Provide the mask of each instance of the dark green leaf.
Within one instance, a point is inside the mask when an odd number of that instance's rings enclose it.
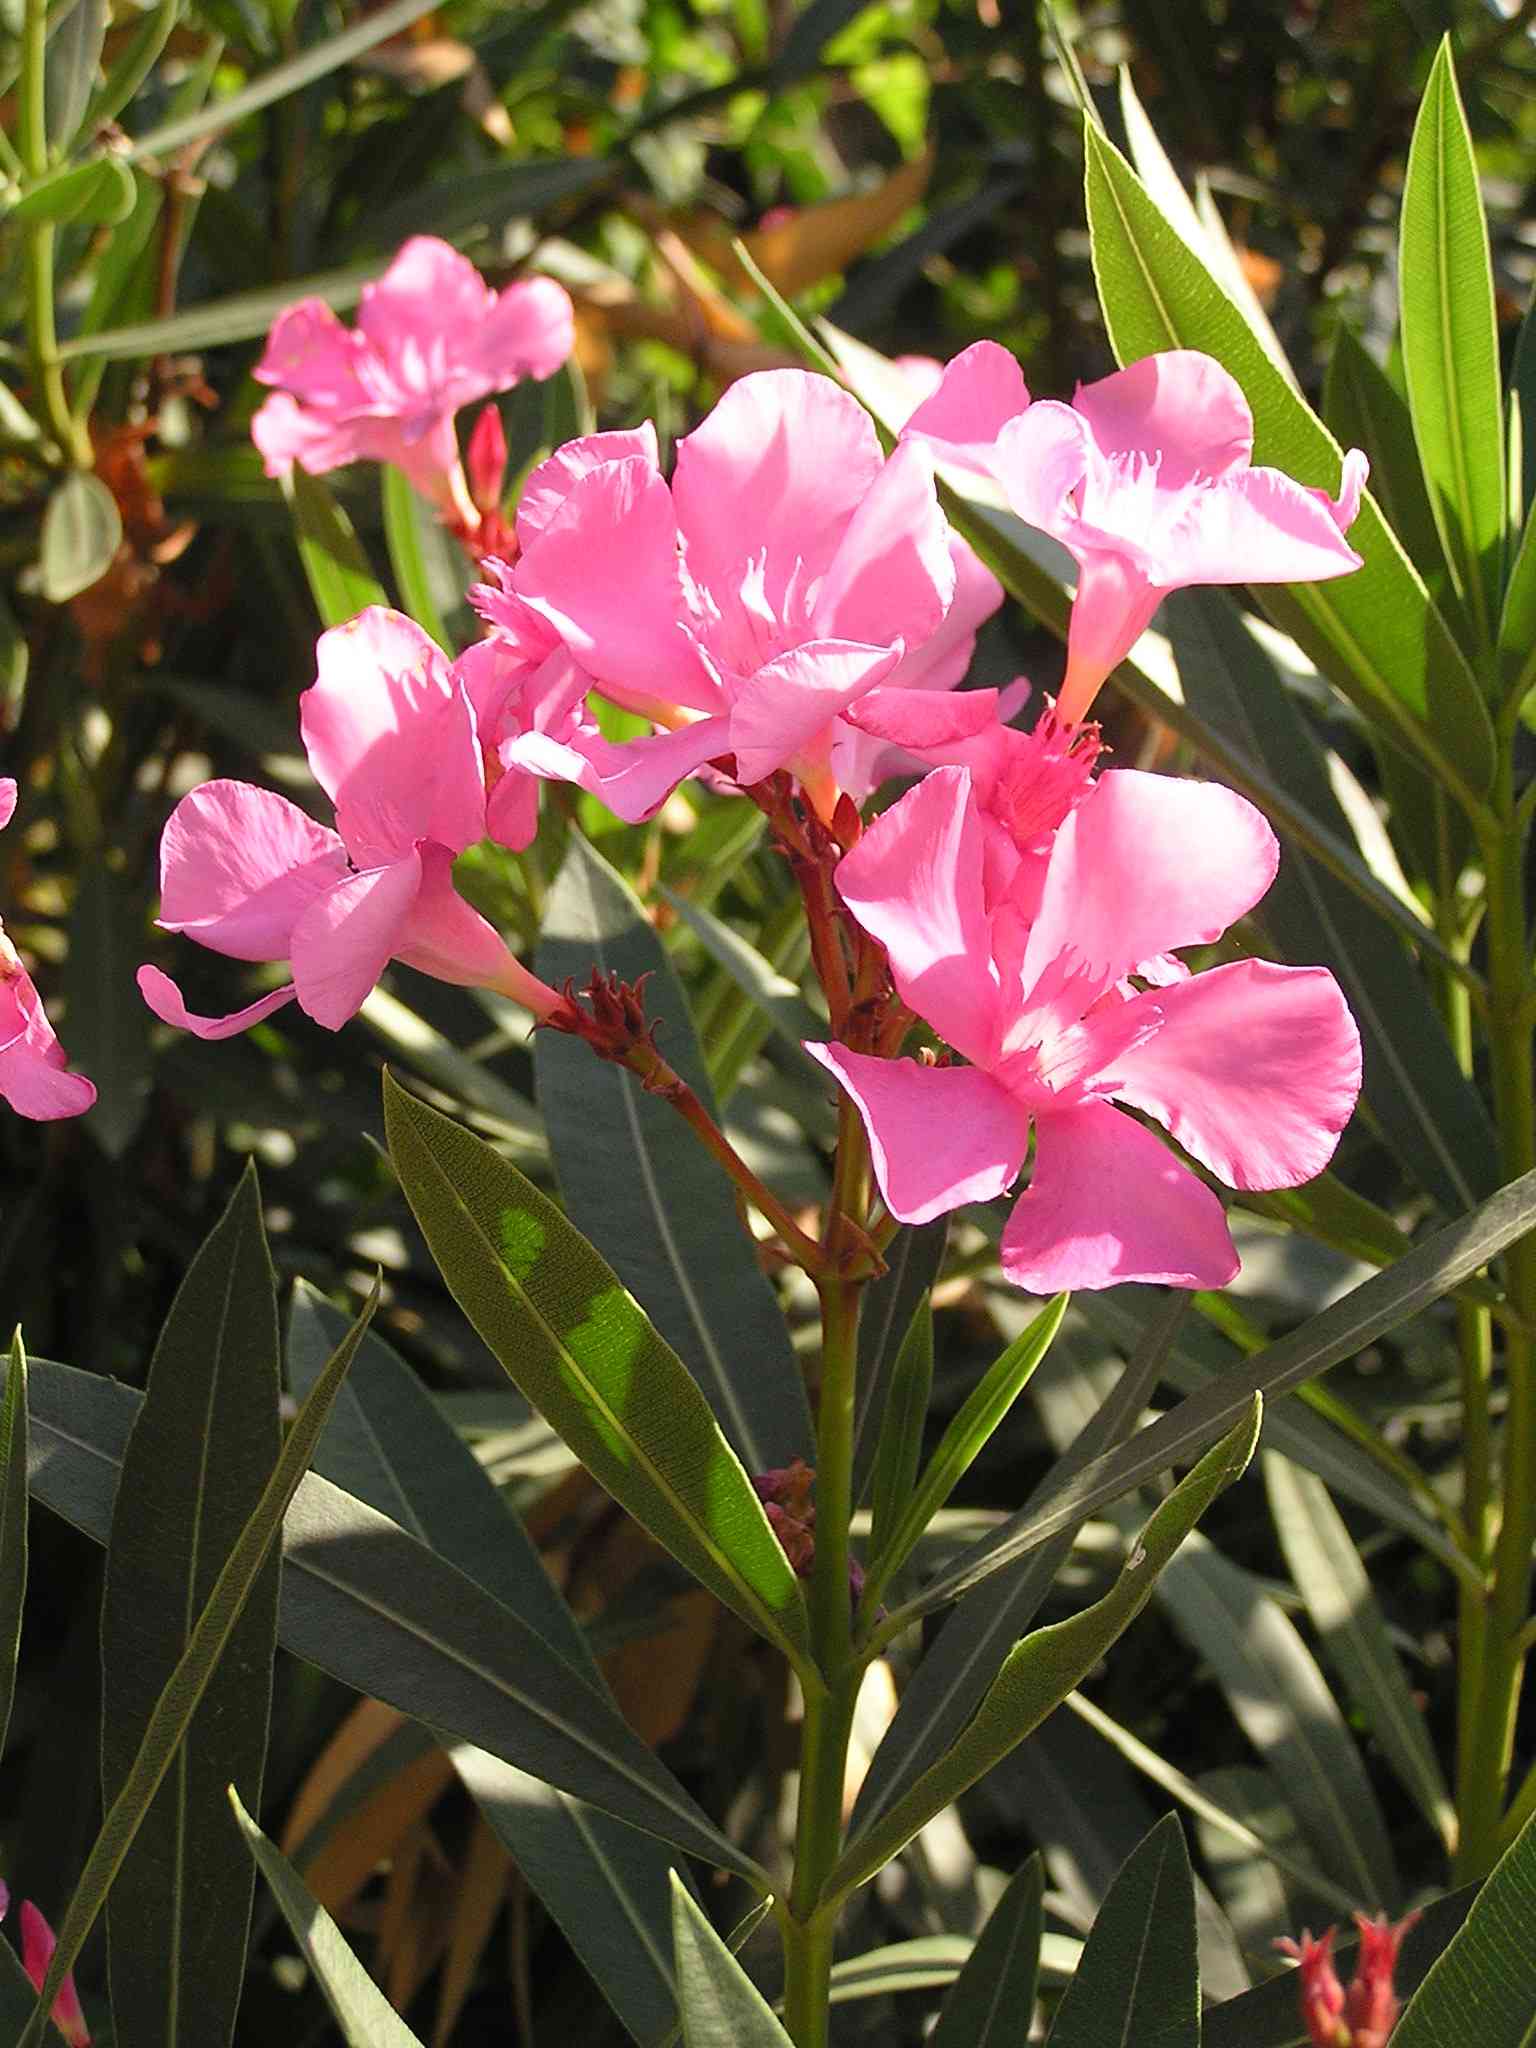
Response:
[[[1265,588],[1260,601],[1387,739],[1417,752],[1476,799],[1487,790],[1493,770],[1493,731],[1474,675],[1402,548],[1367,495],[1349,537],[1365,566],[1354,574],[1312,585]],[[1116,354],[1123,363],[1167,348],[1196,347],[1216,357],[1241,384],[1254,414],[1254,461],[1281,468],[1305,483],[1337,489],[1341,453],[1327,431],[1270,360],[1241,314],[1151,201],[1128,164],[1102,135],[1089,125],[1085,130],[1089,222],[1101,298]]]
[[[1349,327],[1341,325],[1337,330],[1324,384],[1322,417],[1341,447],[1359,446],[1369,457],[1371,491],[1379,509],[1428,583],[1437,588],[1448,581],[1448,567],[1424,481],[1405,398]]]
[[[1536,496],[1536,292],[1522,320],[1515,348],[1510,379],[1510,390],[1516,404],[1520,428],[1520,444],[1523,478],[1521,501],[1515,509],[1514,525],[1524,525]]]
[[[110,12],[109,0],[73,0],[49,35],[44,76],[47,139],[51,152],[66,154],[77,136],[94,85]]]
[[[1179,1821],[1171,1814],[1162,1819],[1123,1868],[1097,1916],[1073,1980],[1064,1997],[1048,2039],[1048,2048],[1201,2048],[1201,2023],[1192,1872]]]
[[[961,1595],[990,1575],[1213,1439],[1258,1391],[1271,1402],[1368,1345],[1473,1274],[1536,1224],[1536,1174],[1535,1170],[1512,1182],[1468,1215],[1440,1229],[1387,1271],[1372,1276],[1317,1316],[1233,1370],[1228,1376],[1191,1396],[1124,1445],[1096,1458],[1041,1506],[1028,1508],[971,1551],[893,1619],[894,1627]]]
[[[253,1821],[232,1785],[227,1800],[249,1853],[248,1868],[259,1866],[330,2008],[348,2048],[422,2048],[354,1954],[330,1916],[309,1893],[297,1871]]]
[[[235,295],[162,318],[98,331],[83,332],[60,344],[60,356],[65,359],[86,356],[133,360],[159,353],[199,351],[265,334],[279,313],[302,297],[321,297],[333,310],[344,311],[357,303],[364,285],[382,272],[386,259],[367,259],[342,268]]]
[[[825,1017],[819,1017],[796,986],[728,924],[684,894],[663,886],[661,893],[698,939],[703,948],[755,1008],[763,1014],[785,1045],[819,1077],[824,1072],[801,1051],[804,1040],[824,1040],[829,1029]]]
[[[70,945],[65,983],[70,1054],[75,1064],[95,1082],[99,1095],[83,1121],[110,1157],[120,1158],[138,1131],[147,1102],[151,1066],[149,1012],[138,994],[134,976],[144,949],[145,905],[98,855],[87,859],[82,868],[70,926]]]
[[[467,628],[466,586],[468,565],[464,554],[435,513],[399,469],[385,463],[380,470],[385,539],[403,608],[450,655],[460,643],[475,636]]]
[[[4,1751],[14,1695],[28,1571],[27,1483],[28,1437],[27,1360],[19,1328],[10,1347],[3,1401],[0,1405],[0,1756]]]
[[[281,1645],[359,1691],[520,1765],[694,1854],[766,1886],[760,1867],[725,1839],[606,1701],[585,1672],[563,1662],[527,1624],[389,1519],[313,1473],[300,1488],[285,1522],[279,1634]],[[119,1460],[140,1399],[126,1387],[49,1362],[34,1361],[30,1486],[34,1494],[100,1543],[108,1539]]]
[[[937,2024],[929,2039],[929,2048],[1013,2048],[1027,2030],[1034,2006],[1043,1928],[1043,1869],[1039,1855],[1033,1855],[1021,1866],[992,1912],[975,1947],[945,2001]]]
[[[1437,1011],[1395,934],[1358,899],[1300,850],[1287,859],[1258,913],[1292,962],[1327,964],[1340,980],[1363,1035],[1366,1097],[1397,1157],[1444,1208],[1463,1210],[1498,1184],[1497,1146],[1484,1104],[1461,1070]],[[1309,814],[1346,837],[1348,824],[1331,788],[1321,750],[1269,659],[1222,593],[1188,590],[1170,597],[1163,612],[1188,703],[1208,724],[1232,738],[1290,789]]]
[[[45,511],[41,531],[39,588],[50,603],[61,604],[95,584],[111,566],[122,538],[122,524],[115,498],[96,475],[74,470],[54,489]]]
[[[1116,1583],[1099,1601],[1066,1620],[1035,1631],[1013,1647],[970,1722],[949,1749],[853,1841],[828,1878],[824,1897],[840,1899],[874,1875],[935,1815],[1002,1759],[1079,1684],[1146,1605],[1159,1577],[1212,1500],[1243,1473],[1257,1441],[1263,1404],[1256,1397],[1240,1423],[1183,1478],[1148,1520]]]
[[[541,1030],[533,1041],[537,1093],[566,1210],[577,1227],[588,1235],[692,1373],[749,1472],[762,1472],[814,1454],[802,1373],[789,1344],[784,1319],[740,1216],[732,1186],[671,1105],[570,1035]],[[550,985],[584,984],[595,969],[632,984],[645,977],[644,998],[665,1058],[714,1114],[712,1094],[681,986],[635,894],[588,841],[575,834],[547,903],[535,969]]]
[[[1529,2048],[1536,2035],[1536,1949],[1530,1934],[1536,1923],[1536,1819],[1530,1819],[1477,1896],[1466,1921],[1410,2001],[1392,2035],[1393,2048]]]
[[[248,1168],[225,1214],[187,1271],[155,1348],[146,1394],[125,1453],[108,1554],[102,1612],[102,1790],[109,1809],[126,1781],[163,1687],[186,1652],[191,1633],[242,1530],[259,1502],[279,1452],[279,1345],[274,1289],[254,1171]],[[225,1819],[225,1789],[233,1780],[259,1804],[264,1769],[276,1634],[279,1568],[275,1550],[258,1574],[173,1762],[124,1860],[107,1909],[112,1998],[118,2029],[146,2048],[219,2048],[232,2032],[243,1981],[254,1872]]]
[[[436,182],[367,218],[369,238],[390,246],[413,233],[432,233],[449,239],[488,229],[495,231],[511,220],[539,216],[563,200],[573,199],[615,179],[615,160],[598,155],[539,162],[512,162]]]
[[[585,1637],[521,1525],[416,1375],[371,1333],[365,1339],[316,1455],[315,1470],[391,1517],[510,1607],[569,1664],[601,1686]],[[675,2018],[670,1959],[669,1854],[661,1843],[473,1746],[449,1739],[449,1753],[465,1786],[638,2042],[661,2040]],[[289,1336],[290,1375],[297,1393],[308,1387],[346,1318],[300,1282],[294,1293]]]
[[[949,1221],[943,1216],[930,1224],[902,1227],[886,1251],[886,1271],[866,1288],[860,1325],[854,1448],[855,1499],[863,1498],[873,1466],[894,1364],[920,1304],[927,1299],[943,1265]]]
[[[673,1942],[685,2048],[790,2048],[789,2038],[726,1944],[709,1923],[684,1884],[673,1875]]]
[[[872,1510],[869,1554],[872,1562],[878,1562],[900,1519],[917,1481],[933,1373],[933,1321],[931,1300],[920,1301],[891,1371],[890,1390],[881,1424],[872,1478]]]
[[[154,6],[146,10],[137,26],[133,28],[100,88],[93,96],[82,123],[83,130],[93,133],[116,116],[127,106],[152,70],[176,23],[184,0],[157,0]]]
[[[1414,130],[1403,191],[1399,264],[1402,356],[1413,428],[1436,523],[1455,582],[1485,646],[1491,645],[1498,606],[1504,527],[1503,407],[1492,271],[1475,156],[1447,34],[1436,55]]]
[[[35,2048],[59,1990],[129,1856],[255,1590],[261,1582],[334,1397],[377,1302],[377,1289],[292,1423],[266,1485],[213,1580],[212,1589],[186,1634],[186,1645],[159,1692],[77,1881],[32,2019],[18,2048]]]
[[[300,555],[323,627],[332,627],[345,623],[369,605],[387,605],[387,594],[377,581],[351,523],[322,478],[311,477],[295,465],[282,485],[293,516]]]

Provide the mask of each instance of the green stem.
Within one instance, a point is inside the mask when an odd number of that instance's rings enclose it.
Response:
[[[28,343],[37,390],[49,428],[67,459],[80,468],[91,468],[93,459],[88,434],[72,414],[59,358],[54,309],[54,264],[55,230],[51,223],[37,223],[26,229],[26,278]],[[45,91],[47,0],[25,0],[18,107],[19,154],[29,181],[40,179],[49,168]]]
[[[1469,1646],[1481,1660],[1482,1674],[1471,1730],[1462,1734],[1461,1835],[1458,1882],[1485,1875],[1497,1854],[1525,1660],[1523,1633],[1527,1619],[1533,1543],[1536,1539],[1536,1351],[1526,1330],[1510,1327],[1503,1333],[1507,1412],[1503,1443],[1501,1513],[1483,1641]],[[1526,958],[1526,907],[1507,751],[1498,795],[1501,829],[1481,833],[1487,878],[1486,940],[1488,961],[1490,1062],[1503,1177],[1509,1181],[1536,1166],[1536,1098],[1533,1094],[1531,1026]],[[1536,1237],[1528,1236],[1510,1246],[1505,1256],[1508,1294],[1526,1323],[1536,1311]]]

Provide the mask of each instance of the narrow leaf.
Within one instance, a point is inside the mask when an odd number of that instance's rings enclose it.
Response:
[[[295,465],[281,484],[292,514],[300,557],[323,625],[329,628],[346,622],[367,606],[387,604],[387,594],[374,576],[351,522],[322,478],[311,477]]]
[[[673,1931],[679,1999],[686,2048],[789,2048],[789,2038],[769,2007],[680,1880],[673,1875]]]
[[[1094,1923],[1076,1973],[1064,1997],[1048,2039],[1048,2048],[1200,2048],[1201,2028],[1193,1877],[1179,1821],[1171,1814],[1160,1821],[1122,1869]]]
[[[9,220],[20,225],[114,225],[126,218],[135,204],[136,192],[133,178],[117,156],[103,155],[53,170],[23,191],[10,211]],[[76,12],[83,11],[87,0],[81,0]]]
[[[1027,2031],[1034,2006],[1043,1932],[1043,1868],[1039,1854],[1030,1857],[1020,1868],[993,1909],[982,1934],[945,2001],[937,2024],[929,2039],[929,2048],[1013,2048]]]
[[[571,1035],[541,1030],[533,1041],[537,1092],[567,1213],[602,1254],[701,1387],[725,1435],[752,1473],[815,1455],[802,1371],[789,1344],[784,1318],[741,1218],[732,1185],[673,1108]],[[534,967],[550,985],[584,984],[595,969],[632,984],[644,978],[644,1001],[664,1055],[713,1115],[714,1101],[682,988],[641,905],[625,881],[583,837],[575,833],[548,900]]]
[[[1242,1421],[1185,1476],[1150,1518],[1115,1585],[1100,1601],[1065,1621],[1038,1630],[1015,1645],[970,1723],[951,1748],[845,1852],[826,1883],[825,1898],[842,1898],[877,1872],[934,1816],[1022,1741],[1081,1681],[1145,1606],[1159,1577],[1209,1504],[1244,1471],[1257,1441],[1263,1405],[1256,1397]]]
[[[164,1685],[186,1652],[190,1635],[240,1534],[259,1503],[279,1451],[279,1350],[274,1288],[254,1170],[248,1169],[229,1205],[185,1275],[155,1349],[145,1397],[125,1454],[108,1554],[102,1612],[102,1793],[109,1809],[126,1780]],[[276,1635],[279,1567],[275,1551],[259,1572],[169,1770],[124,1861],[107,1910],[113,2008],[118,2026],[147,2048],[217,2048],[231,2035],[242,1989],[253,1883],[251,1864],[224,1822],[225,1788],[234,1780],[259,1805],[265,1760]]]
[[[402,2020],[350,1948],[331,1917],[309,1893],[297,1871],[255,1823],[231,1785],[227,1800],[255,1867],[259,1867],[328,2004],[348,2048],[421,2048],[420,2042]]]
[[[94,85],[110,13],[110,0],[73,0],[49,36],[44,75],[47,139],[51,153],[67,154],[76,137]]]
[[[943,1265],[949,1220],[943,1216],[930,1224],[902,1227],[885,1252],[886,1271],[866,1288],[860,1325],[855,1411],[854,1466],[856,1500],[862,1500],[870,1479],[895,1363],[919,1306],[927,1299]]]
[[[980,1544],[890,1620],[892,1629],[958,1596],[1001,1568],[1211,1441],[1258,1392],[1271,1402],[1358,1351],[1455,1287],[1536,1224],[1536,1174],[1535,1170],[1510,1183],[1465,1217],[1443,1227],[1388,1270],[1372,1276],[1317,1316],[1181,1403],[1126,1444],[1098,1456],[1041,1506],[1028,1508]]]
[[[768,1022],[809,1072],[816,1066],[802,1051],[803,1041],[824,1039],[828,1028],[825,1017],[818,1017],[797,986],[771,964],[732,927],[682,893],[663,887],[662,894],[698,939],[703,948]]]
[[[1504,530],[1503,405],[1491,262],[1474,153],[1447,34],[1437,52],[1414,129],[1403,192],[1399,262],[1402,355],[1411,417],[1432,509],[1454,580],[1486,646],[1491,644],[1497,609]]]
[[[1536,2035],[1536,1949],[1530,1934],[1536,1923],[1536,1819],[1531,1818],[1477,1894],[1467,1920],[1409,2002],[1392,2035],[1393,2048],[1529,2048]]]
[[[104,483],[94,474],[73,470],[51,494],[42,522],[39,565],[41,594],[51,603],[62,604],[98,582],[112,564],[123,535],[117,503]]]
[[[1427,582],[1437,589],[1449,583],[1449,570],[1422,473],[1407,403],[1395,384],[1348,327],[1341,325],[1336,333],[1324,383],[1323,418],[1341,446],[1360,446],[1370,461],[1371,490],[1378,507]]]
[[[19,1328],[13,1335],[7,1367],[4,1395],[0,1408],[0,1757],[4,1751],[14,1697],[28,1570],[27,1481],[29,1427],[28,1422],[27,1359]]]
[[[466,559],[437,516],[400,470],[386,463],[380,468],[380,485],[386,546],[404,610],[442,647],[450,651],[469,635],[458,632],[465,615]]]
[[[1259,600],[1386,738],[1421,755],[1475,797],[1487,790],[1493,769],[1492,729],[1475,677],[1413,566],[1367,494],[1349,537],[1365,564],[1354,574],[1308,586],[1265,587]],[[1304,483],[1337,489],[1341,454],[1328,431],[1285,380],[1205,266],[1163,218],[1128,164],[1091,125],[1085,129],[1088,211],[1095,269],[1112,343],[1122,363],[1170,348],[1195,347],[1215,356],[1241,384],[1254,414],[1254,461],[1281,468]]]
[[[377,1301],[377,1287],[358,1320],[296,1416],[256,1507],[245,1523],[227,1557],[144,1726],[142,1737],[107,1811],[74,1890],[34,2013],[18,2048],[36,2048],[56,1997],[130,1852],[280,1534],[285,1515],[307,1467],[332,1402]]]
[[[284,1523],[279,1639],[282,1646],[360,1692],[522,1766],[673,1844],[767,1889],[763,1870],[720,1833],[588,1679],[557,1657],[526,1623],[388,1518],[312,1473],[301,1484]],[[129,1388],[49,1361],[34,1361],[31,1492],[100,1543],[108,1539],[119,1462],[140,1399]]]
[[[871,1563],[879,1563],[917,1482],[933,1374],[933,1321],[931,1299],[919,1303],[892,1369],[889,1396],[882,1421],[872,1480],[872,1514],[869,1552]]]
[[[147,908],[140,896],[96,854],[83,861],[72,914],[65,984],[69,1022],[69,1050],[74,1063],[96,1083],[98,1096],[83,1122],[110,1158],[121,1158],[141,1127],[151,1079],[150,1015],[135,986],[134,973],[141,958]]]
[[[1409,1793],[1450,1852],[1456,1847],[1456,1814],[1421,1710],[1416,1703],[1362,1559],[1323,1481],[1285,1459],[1266,1451],[1263,1470],[1276,1527],[1291,1573],[1326,1655],[1345,1684],[1354,1709],[1363,1718]]]

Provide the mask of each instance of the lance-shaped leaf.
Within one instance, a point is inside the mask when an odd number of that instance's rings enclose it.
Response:
[[[891,1371],[889,1396],[882,1421],[873,1474],[869,1557],[877,1564],[898,1525],[917,1480],[933,1373],[934,1343],[931,1299],[919,1303]]]
[[[980,1937],[946,1999],[928,2048],[1013,2048],[1027,2030],[1034,2007],[1043,1933],[1043,1866],[1038,1853],[1023,1863],[992,1911]]]
[[[19,1328],[13,1335],[0,1414],[0,1756],[3,1752],[13,1703],[28,1571],[27,1476],[29,1435],[26,1355]]]
[[[986,1577],[1205,1445],[1239,1415],[1256,1392],[1272,1401],[1355,1353],[1448,1292],[1536,1224],[1536,1173],[1535,1169],[1507,1185],[1472,1212],[1434,1234],[1386,1271],[1372,1276],[1320,1314],[1182,1402],[1127,1443],[1096,1458],[1038,1507],[1028,1507],[976,1547],[889,1620],[891,1632],[981,1583]]]
[[[765,1890],[767,1874],[718,1830],[592,1683],[517,1616],[389,1519],[312,1472],[303,1481],[284,1521],[279,1642],[356,1690],[519,1765]],[[140,1399],[130,1388],[53,1362],[34,1361],[30,1491],[100,1543],[107,1541],[121,1457]]]
[[[1536,1922],[1536,1817],[1532,1817],[1495,1868],[1471,1908],[1465,1925],[1445,1949],[1409,2002],[1392,2035],[1393,2048],[1528,2048],[1536,2031],[1536,1948],[1530,1933]]]
[[[1485,793],[1493,772],[1493,730],[1474,675],[1416,570],[1367,494],[1348,538],[1365,562],[1359,572],[1313,585],[1264,587],[1259,600],[1387,739],[1416,753],[1473,798]],[[1255,462],[1283,469],[1305,484],[1337,489],[1341,452],[1326,428],[1277,369],[1232,301],[1162,214],[1121,154],[1091,124],[1085,127],[1086,191],[1095,270],[1108,329],[1118,360],[1128,363],[1155,351],[1194,347],[1214,356],[1238,380],[1253,411]]]
[[[1399,267],[1402,356],[1413,428],[1436,523],[1457,589],[1485,645],[1491,644],[1496,619],[1504,529],[1503,403],[1492,271],[1475,156],[1447,35],[1438,49],[1415,126],[1403,190]]]
[[[1201,2026],[1193,1875],[1179,1822],[1171,1813],[1161,1820],[1122,1868],[1095,1920],[1076,1973],[1062,2001],[1048,2040],[1048,2048],[1200,2048]]]
[[[421,2048],[420,2042],[395,2011],[351,1949],[328,1912],[313,1898],[292,1864],[260,1830],[231,1785],[227,1801],[249,1854],[251,1871],[259,1867],[330,2008],[347,2048]]]
[[[295,467],[281,482],[293,518],[297,547],[322,625],[330,628],[346,622],[367,606],[388,604],[387,594],[374,575],[350,521],[324,480]]]
[[[840,1899],[874,1875],[931,1819],[1009,1752],[1075,1688],[1141,1611],[1162,1572],[1212,1500],[1244,1471],[1257,1441],[1263,1405],[1256,1397],[1238,1425],[1193,1468],[1152,1515],[1114,1586],[1101,1600],[1067,1620],[1036,1631],[1013,1647],[973,1718],[949,1750],[845,1852],[827,1880],[825,1898]]]
[[[377,1288],[298,1412],[255,1507],[237,1534],[185,1639],[185,1647],[161,1687],[77,1881],[35,2008],[18,2048],[36,2048],[59,1991],[119,1875],[265,1569],[336,1394],[378,1300]]]
[[[1055,1338],[1068,1303],[1068,1294],[1061,1293],[1013,1340],[987,1370],[953,1418],[902,1509],[899,1521],[873,1562],[865,1592],[865,1612],[873,1612],[886,1585],[1008,1413]]]
[[[102,1611],[102,1794],[109,1808],[127,1778],[163,1687],[179,1663],[224,1563],[261,1498],[279,1452],[279,1344],[275,1291],[254,1170],[248,1168],[227,1209],[185,1274],[154,1352],[145,1396],[125,1453],[108,1553]],[[241,1992],[254,1877],[250,1861],[226,1822],[226,1787],[233,1781],[254,1805],[261,1799],[276,1638],[279,1567],[275,1549],[257,1576],[181,1745],[127,1855],[107,1912],[113,2009],[120,2029],[151,2048],[218,2048],[232,2032]]]
[[[733,1187],[672,1107],[572,1035],[542,1030],[533,1041],[537,1093],[566,1210],[639,1302],[659,1333],[688,1367],[749,1471],[760,1472],[815,1454],[802,1374],[789,1344],[784,1319],[740,1217]],[[644,977],[644,1001],[665,1057],[714,1115],[713,1096],[681,986],[638,900],[625,881],[586,840],[575,834],[546,905],[535,970],[553,986],[585,983],[595,969],[632,984]]]
[[[675,1960],[685,2048],[790,2048],[789,2039],[773,2012],[680,1880],[673,1876],[673,1923]]]
[[[901,1227],[886,1252],[886,1271],[866,1288],[860,1324],[855,1410],[854,1467],[856,1500],[863,1500],[872,1472],[895,1364],[919,1307],[926,1301],[940,1273],[947,1241],[948,1217],[940,1217],[930,1224]]]
[[[379,470],[385,540],[403,609],[442,647],[450,652],[473,635],[467,630],[465,597],[466,567],[464,555],[435,512],[399,469],[385,463]]]
[[[1406,401],[1397,386],[1347,326],[1339,326],[1325,375],[1322,405],[1325,422],[1342,447],[1359,446],[1371,464],[1371,490],[1378,507],[1429,584],[1439,593],[1448,585],[1448,567],[1423,478]]]
[[[386,1075],[385,1117],[392,1158],[413,1211],[455,1298],[514,1381],[619,1503],[721,1600],[782,1649],[814,1684],[806,1609],[800,1586],[754,1492],[698,1386],[608,1266],[554,1204],[485,1144],[410,1096]]]
[[[571,1664],[602,1686],[583,1633],[517,1518],[419,1379],[378,1337],[368,1333],[321,1442],[314,1468],[390,1516],[520,1614]],[[447,1738],[448,1753],[465,1787],[636,2040],[646,2044],[663,2038],[676,2018],[671,1968],[669,1853],[662,1843],[481,1749]],[[294,1293],[289,1342],[290,1377],[298,1392],[309,1385],[344,1317],[301,1282]]]

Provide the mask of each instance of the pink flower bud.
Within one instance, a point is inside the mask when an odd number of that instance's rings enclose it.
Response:
[[[1345,2000],[1344,2015],[1349,2032],[1350,2048],[1385,2048],[1401,2008],[1393,1983],[1401,1941],[1418,1916],[1413,1913],[1399,1923],[1391,1924],[1382,1916],[1372,1918],[1356,1915],[1360,1939],[1355,1975]]]
[[[482,407],[471,433],[467,451],[467,468],[471,498],[478,511],[486,515],[498,510],[502,499],[508,450],[500,413],[495,403]]]
[[[1300,2012],[1313,2048],[1352,2048],[1352,2036],[1343,2022],[1345,1994],[1332,1960],[1332,1945],[1336,1931],[1331,1927],[1315,1940],[1306,1929],[1299,1942],[1286,1937],[1276,1942],[1276,1947],[1296,1960],[1298,1967]]]
[[[56,1939],[48,1922],[32,1902],[23,1900],[20,1911],[23,1966],[34,1987],[42,1990],[56,1946]],[[87,2029],[73,1977],[72,1973],[66,1975],[55,2002],[52,2017],[69,2048],[90,2048],[91,2037]]]

